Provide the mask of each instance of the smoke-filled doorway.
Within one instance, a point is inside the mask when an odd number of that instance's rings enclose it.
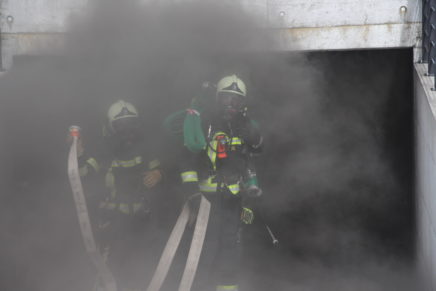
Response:
[[[267,214],[264,220],[260,219],[245,242],[249,247],[246,253],[247,283],[253,290],[410,290],[413,279],[414,234],[414,171],[412,49],[396,50],[346,51],[309,53],[304,58],[286,53],[263,57],[262,65],[251,70],[251,80],[255,85],[255,110],[266,134],[264,152],[258,163],[258,174],[264,191],[263,206]],[[280,241],[278,249],[273,247],[264,223],[268,223]],[[260,240],[262,246],[256,245]]]
[[[66,175],[66,131],[69,125],[79,122],[90,146],[98,140],[108,103],[122,96],[129,96],[143,113],[144,120],[159,144],[158,132],[164,118],[173,112],[187,107],[191,98],[198,92],[203,81],[215,81],[224,73],[237,71],[248,84],[249,114],[258,121],[265,136],[265,148],[257,163],[258,176],[264,192],[262,207],[264,218],[256,215],[255,224],[244,228],[243,244],[247,247],[244,256],[242,290],[365,290],[410,290],[414,246],[413,139],[412,52],[406,49],[338,52],[298,53],[247,53],[220,57],[175,55],[171,60],[160,55],[146,63],[127,64],[122,71],[101,69],[105,63],[95,58],[75,60],[54,58],[37,61],[24,59],[0,81],[5,103],[2,107],[2,159],[2,214],[3,237],[1,284],[7,289],[59,290],[59,286],[66,286],[63,290],[78,290],[93,284],[93,268],[84,251]],[[178,175],[172,181],[168,175],[169,189],[165,197],[167,204],[172,204],[164,214],[176,218],[179,210],[174,194],[179,186]],[[279,247],[273,247],[265,227],[265,221],[279,240]]]

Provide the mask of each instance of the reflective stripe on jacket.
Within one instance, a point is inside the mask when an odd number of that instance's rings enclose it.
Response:
[[[231,193],[235,195],[239,193],[241,189],[240,184],[241,181],[234,181],[234,183],[229,184],[224,182],[218,183],[216,181],[216,175],[212,174],[205,178],[199,179],[199,173],[191,168],[189,169],[181,173],[181,177],[182,183],[194,183],[198,182],[199,188],[200,191],[210,193],[217,192],[218,188],[227,188]],[[239,137],[229,137],[225,132],[219,131],[214,134],[212,139],[209,143],[208,147],[206,151],[199,154],[207,153],[207,157],[210,162],[212,173],[217,171],[218,148],[219,142],[217,139],[218,136],[222,136],[222,142],[224,142],[229,151],[234,151],[238,148],[243,145],[243,140]]]
[[[123,171],[128,170],[134,167],[139,167],[143,164],[143,160],[141,156],[137,156],[130,160],[113,160],[105,176],[105,186],[110,192],[110,196],[104,201],[100,203],[100,208],[107,210],[117,210],[125,214],[134,214],[140,210],[145,210],[143,199],[138,199],[141,197],[133,197],[128,195],[134,195],[138,193],[126,193],[120,194],[117,188],[117,178],[116,171]],[[152,170],[156,169],[160,166],[160,162],[156,159],[148,162],[148,170]],[[129,173],[129,175],[141,175],[137,180],[138,180],[142,188],[142,171],[144,170],[138,169],[139,172],[134,171],[133,173]],[[135,190],[135,184],[131,187]]]

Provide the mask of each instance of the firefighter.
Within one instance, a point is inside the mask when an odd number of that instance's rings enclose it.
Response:
[[[236,75],[230,75],[221,79],[217,84],[213,105],[201,112],[192,108],[187,110],[184,129],[185,145],[184,157],[181,169],[182,188],[187,200],[192,201],[198,200],[196,193],[200,192],[211,202],[210,218],[194,286],[194,290],[238,290],[238,283],[239,267],[241,256],[240,235],[241,223],[251,224],[254,218],[251,202],[262,193],[258,186],[252,161],[252,155],[260,153],[263,141],[255,122],[247,116],[247,93],[245,83]],[[187,126],[189,118],[193,120],[193,126]]]
[[[123,100],[119,100],[110,106],[107,115],[107,123],[104,128],[104,137],[106,145],[105,154],[95,157],[85,151],[82,140],[78,142],[79,172],[83,180],[96,236],[101,251],[105,252],[109,267],[114,275],[119,290],[138,290],[146,285],[147,276],[152,274],[156,240],[155,234],[156,221],[153,211],[156,205],[156,189],[162,178],[159,161],[149,153],[150,146],[147,142],[140,126],[137,109],[130,103]]]

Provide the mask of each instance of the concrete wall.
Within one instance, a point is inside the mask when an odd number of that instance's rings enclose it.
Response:
[[[280,48],[286,50],[298,49],[307,50],[359,49],[369,48],[413,47],[420,37],[421,5],[419,0],[376,0],[350,1],[322,0],[315,1],[295,0],[269,0],[268,5],[269,25],[280,29],[279,40]]]
[[[409,47],[416,46],[419,42],[421,31],[421,0],[349,0],[345,1],[329,0],[237,0],[236,4],[241,4],[246,10],[255,15],[264,26],[275,28],[271,31],[276,37],[277,50],[320,50]],[[67,27],[69,17],[75,13],[81,13],[89,0],[0,0],[0,23],[3,34],[2,38],[3,66],[9,68],[12,64],[12,56],[16,54],[41,53],[48,48],[55,47],[61,43],[59,39]],[[177,0],[180,2],[192,0]]]
[[[2,33],[2,63],[4,68],[8,68],[12,66],[12,59],[14,55],[21,54],[42,54],[61,45],[62,41],[62,34],[67,30],[69,17],[76,13],[81,13],[88,0],[0,0],[0,25]]]
[[[423,291],[432,291],[436,290],[436,278],[435,274],[436,268],[436,201],[435,197],[436,189],[436,92],[430,89],[434,86],[434,77],[425,76],[427,69],[427,64],[415,64],[415,81],[416,143],[416,183],[417,187],[416,196],[418,233],[417,240],[417,248],[418,266],[422,277]]]

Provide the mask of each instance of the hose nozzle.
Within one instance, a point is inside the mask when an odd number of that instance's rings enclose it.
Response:
[[[80,133],[81,129],[79,126],[73,125],[69,127],[69,132],[70,136],[75,137],[80,137]]]

